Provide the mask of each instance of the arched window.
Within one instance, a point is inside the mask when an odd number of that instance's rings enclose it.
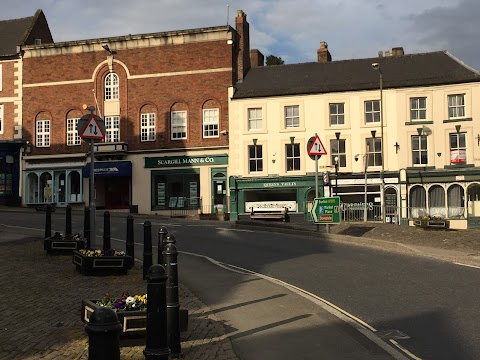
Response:
[[[426,193],[425,189],[421,186],[413,186],[410,191],[410,196],[411,212],[410,214],[412,218],[417,218],[421,216],[427,215],[426,208]]]
[[[439,185],[433,185],[429,190],[429,210],[430,216],[446,217],[445,198],[445,192],[444,188]]]
[[[464,213],[464,189],[460,185],[456,184],[449,187],[447,192],[448,208],[448,218],[459,218],[463,217]]]
[[[119,78],[117,74],[113,73],[109,73],[105,78],[105,100],[119,99]]]

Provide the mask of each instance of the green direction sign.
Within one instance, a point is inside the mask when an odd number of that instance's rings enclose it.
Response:
[[[341,216],[340,197],[325,197],[323,198],[315,198],[313,204],[312,208],[311,213],[314,223],[321,224],[337,224],[341,222]]]

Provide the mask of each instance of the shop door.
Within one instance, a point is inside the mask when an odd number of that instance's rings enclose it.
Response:
[[[57,204],[57,206],[65,206],[66,204],[66,184],[65,171],[54,172],[55,183],[53,188],[55,192],[54,200]]]
[[[217,170],[214,173],[212,170],[212,205],[213,209],[212,209],[214,213],[220,213],[227,212],[226,205],[227,192],[226,181],[227,180],[226,175],[226,170],[221,171]]]
[[[129,177],[109,177],[105,179],[105,207],[108,209],[120,209],[129,208],[129,196]]]

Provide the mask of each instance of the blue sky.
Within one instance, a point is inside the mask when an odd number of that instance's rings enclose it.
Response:
[[[315,61],[320,41],[327,41],[333,60],[375,57],[379,51],[390,50],[394,47],[402,46],[407,54],[443,50],[447,50],[470,66],[480,71],[480,31],[477,23],[480,19],[480,0],[297,0],[293,1],[277,0],[247,0],[243,1],[207,0],[55,0],[1,0],[0,20],[32,16],[39,7],[44,11],[55,41],[76,40],[223,25],[228,22],[233,26],[237,8],[244,11],[250,24],[251,48],[258,48],[265,56],[272,54],[282,57],[288,63],[295,63]]]

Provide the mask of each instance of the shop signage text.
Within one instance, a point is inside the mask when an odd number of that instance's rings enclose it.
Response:
[[[228,155],[213,155],[211,156],[200,156],[192,157],[188,156],[168,157],[161,157],[145,158],[145,168],[172,167],[180,166],[199,165],[197,166],[206,165],[224,165],[228,164]]]
[[[277,182],[275,183],[265,183],[264,182],[263,187],[295,187],[297,186],[296,182]]]

